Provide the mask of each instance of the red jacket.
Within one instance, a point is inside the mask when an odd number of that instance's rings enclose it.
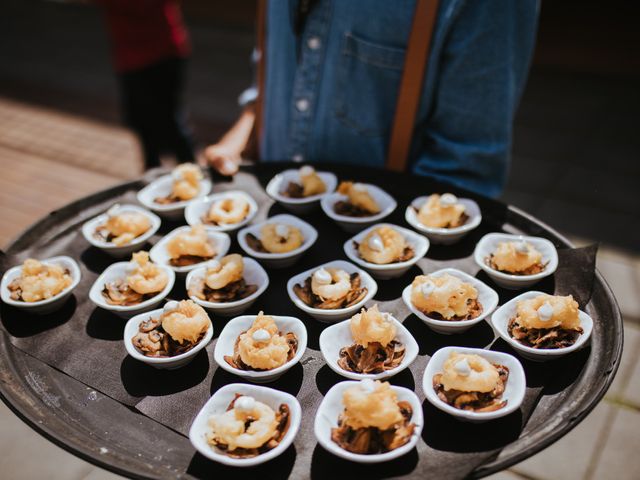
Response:
[[[112,52],[115,68],[119,73],[143,68],[161,60],[174,57],[187,57],[190,52],[190,44],[187,31],[183,22],[179,0],[99,0],[105,11],[107,25],[112,45]]]

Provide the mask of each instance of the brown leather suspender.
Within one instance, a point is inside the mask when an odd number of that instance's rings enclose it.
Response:
[[[432,35],[438,10],[439,0],[416,0],[416,5],[405,57],[405,62],[398,95],[385,168],[396,171],[402,171],[406,169],[412,141],[415,121],[421,98],[423,82],[428,62]],[[256,100],[256,107],[255,132],[259,144],[262,139],[262,133],[266,52],[266,18],[267,0],[257,0],[257,49],[258,53],[257,74],[258,96]]]
[[[405,60],[391,133],[386,163],[386,168],[395,171],[405,171],[411,147],[417,112],[420,104],[423,82],[428,63],[432,34],[437,14],[439,0],[417,0],[412,26],[405,56]]]

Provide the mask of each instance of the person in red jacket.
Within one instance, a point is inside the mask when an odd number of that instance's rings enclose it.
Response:
[[[104,9],[108,31],[111,39],[114,66],[118,76],[124,120],[136,133],[141,143],[146,168],[159,166],[161,153],[172,153],[179,162],[194,161],[193,143],[182,106],[182,93],[184,85],[186,62],[190,53],[190,42],[182,17],[179,0],[98,0]]]

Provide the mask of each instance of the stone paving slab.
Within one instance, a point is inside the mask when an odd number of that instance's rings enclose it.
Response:
[[[626,408],[619,408],[616,413],[608,440],[601,454],[593,475],[592,479],[637,480],[640,476],[640,456],[637,451],[640,444],[640,411]]]

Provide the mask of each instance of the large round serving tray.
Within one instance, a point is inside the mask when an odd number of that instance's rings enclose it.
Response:
[[[133,478],[213,478],[244,477],[285,478],[372,477],[439,478],[482,477],[524,460],[566,434],[594,408],[612,382],[621,357],[623,338],[622,318],[610,288],[599,273],[595,272],[588,306],[581,305],[592,317],[595,324],[590,346],[558,363],[534,364],[523,360],[530,389],[539,392],[526,415],[517,412],[501,420],[479,425],[457,422],[424,402],[425,427],[417,448],[403,457],[381,465],[365,466],[338,459],[318,446],[313,433],[313,417],[324,392],[341,379],[324,364],[317,342],[323,325],[295,308],[286,295],[286,280],[297,273],[330,260],[343,258],[342,245],[349,236],[320,211],[303,217],[319,230],[319,240],[298,264],[279,271],[270,270],[271,285],[252,310],[264,309],[267,313],[298,316],[306,323],[310,342],[300,366],[273,385],[296,395],[303,406],[303,423],[293,446],[278,458],[260,466],[243,470],[220,466],[197,454],[187,437],[75,379],[15,347],[6,329],[0,329],[0,393],[5,403],[30,426],[50,440],[74,454],[104,468]],[[474,244],[487,232],[500,231],[541,236],[551,240],[562,253],[573,246],[545,224],[517,209],[455,189],[425,178],[378,170],[329,164],[316,166],[333,172],[340,178],[377,184],[396,197],[398,209],[385,221],[406,227],[404,208],[416,197],[433,192],[448,191],[477,200],[484,216],[481,226],[454,246],[433,246],[417,267],[399,279],[380,281],[376,300],[400,316],[421,345],[420,355],[412,367],[390,381],[415,390],[421,401],[425,399],[420,387],[425,364],[436,349],[446,345],[477,346],[508,351],[485,322],[465,335],[446,336],[434,333],[401,306],[401,291],[416,274],[452,265],[475,275],[479,269],[472,262]],[[19,258],[24,250],[38,251],[39,246],[64,245],[77,235],[83,222],[124,198],[129,199],[147,183],[141,179],[103,191],[63,207],[36,223],[11,244],[3,258],[3,270],[8,269],[7,259]],[[266,195],[264,188],[273,175],[292,166],[288,163],[272,163],[246,168],[230,182],[215,179],[213,192],[235,189],[245,190],[257,200],[260,210],[254,222],[285,211]],[[108,263],[103,254],[86,244],[86,250],[65,252],[95,271]],[[231,375],[214,373],[211,391],[239,379]],[[151,244],[179,224],[164,222],[159,232],[153,238]],[[484,277],[500,294],[501,305],[515,294],[498,288]],[[114,317],[101,315],[102,322],[122,322]],[[174,290],[173,298],[183,298],[184,290]],[[8,309],[3,305],[0,316],[4,324]],[[231,252],[240,252],[234,235]],[[209,357],[208,369],[216,369],[215,362]],[[39,320],[46,328],[47,316]],[[93,282],[93,278],[83,278],[83,282]],[[552,291],[554,279],[546,287]],[[216,325],[216,338],[222,327]],[[150,172],[149,179],[160,172]]]

